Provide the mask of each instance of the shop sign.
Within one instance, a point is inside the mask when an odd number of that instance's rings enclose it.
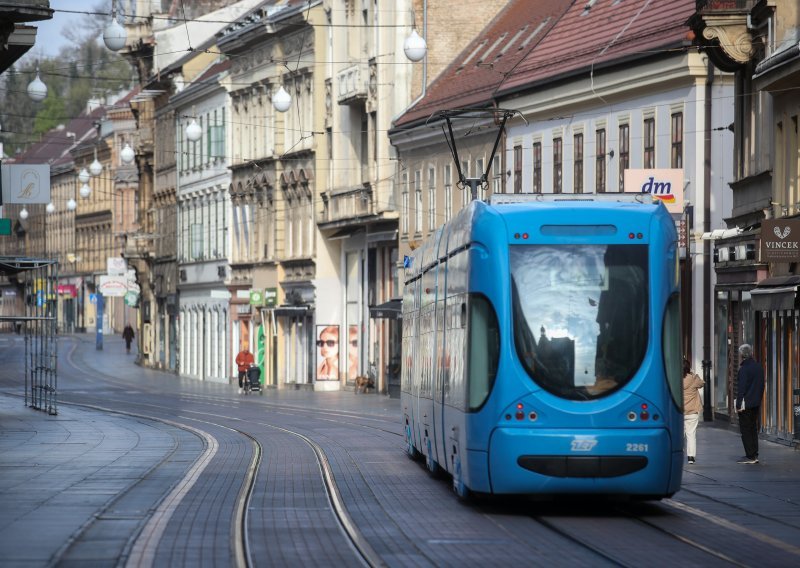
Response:
[[[141,293],[140,287],[136,281],[136,274],[134,270],[128,269],[126,274],[126,278],[127,288],[129,292],[135,292],[137,295]]]
[[[278,293],[277,288],[266,288],[264,291],[264,306],[269,307],[273,307],[277,305],[277,301]]]
[[[264,296],[262,290],[249,290],[249,304],[253,306],[259,306],[263,305],[264,300]]]
[[[125,259],[121,257],[107,257],[107,271],[108,275],[117,276],[124,276],[127,271],[127,267]]]
[[[2,203],[15,204],[45,204],[50,203],[50,166],[46,164],[12,164],[1,166],[0,171],[2,194]]]
[[[77,287],[72,284],[67,284],[65,285],[57,285],[57,293],[60,295],[64,295],[73,298],[77,297]]]
[[[125,294],[124,298],[124,302],[126,306],[133,307],[138,307],[139,294],[136,292],[130,291]]]
[[[684,173],[682,169],[624,169],[624,192],[629,193],[641,193],[650,194],[654,201],[661,201],[670,213],[683,214]]]
[[[100,275],[99,279],[98,291],[105,297],[124,297],[128,290],[126,279],[125,277],[105,275]]]
[[[790,263],[800,261],[800,219],[774,219],[762,221],[761,230],[761,262]]]

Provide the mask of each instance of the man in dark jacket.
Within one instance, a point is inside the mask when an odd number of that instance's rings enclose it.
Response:
[[[746,455],[737,463],[748,464],[758,464],[758,427],[759,411],[764,389],[764,377],[762,368],[753,358],[752,346],[743,343],[739,348],[739,353],[742,360],[738,373],[738,393],[734,403],[738,415],[742,441]]]

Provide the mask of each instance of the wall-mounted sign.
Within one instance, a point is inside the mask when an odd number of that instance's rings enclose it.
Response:
[[[625,169],[624,174],[624,192],[629,193],[649,193],[655,201],[661,201],[670,213],[683,214],[684,174],[683,169]]]
[[[57,287],[57,292],[59,295],[63,295],[68,297],[73,298],[77,297],[77,289],[76,285],[70,284],[58,284]]]
[[[101,275],[99,279],[98,291],[105,297],[124,297],[128,291],[126,279],[124,276],[119,276]]]
[[[278,292],[276,288],[266,288],[264,291],[264,306],[269,307],[273,307],[277,305]]]
[[[775,219],[762,221],[761,230],[761,262],[779,262],[790,263],[800,261],[800,219]]]
[[[121,257],[107,257],[107,274],[114,276],[122,276],[126,274],[127,270],[127,264],[125,259]]]
[[[9,164],[1,166],[0,173],[2,180],[2,202],[8,204],[45,204],[50,203],[50,166],[46,164]]]
[[[139,294],[136,292],[130,291],[125,294],[124,298],[124,302],[126,306],[133,307],[138,307]]]
[[[249,304],[255,306],[259,306],[263,305],[264,298],[263,291],[259,290],[249,290]]]

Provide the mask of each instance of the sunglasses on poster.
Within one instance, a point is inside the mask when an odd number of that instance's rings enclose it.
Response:
[[[316,345],[319,347],[325,346],[329,347],[333,347],[338,343],[336,340],[332,340],[328,339],[330,340],[317,340]]]

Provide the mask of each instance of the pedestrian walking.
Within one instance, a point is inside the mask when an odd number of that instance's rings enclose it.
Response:
[[[762,398],[764,390],[764,376],[762,367],[753,357],[752,347],[748,344],[743,344],[738,348],[741,361],[737,379],[738,392],[734,402],[736,411],[738,415],[740,431],[745,454],[738,462],[742,464],[758,464],[758,423]]]
[[[247,346],[243,346],[242,350],[237,355],[235,361],[238,368],[238,377],[239,393],[243,393],[243,383],[250,365],[254,363],[254,356],[249,350]]]
[[[135,336],[133,328],[130,324],[126,324],[123,331],[122,336],[125,342],[126,346],[126,352],[130,353],[131,348],[131,344]]]
[[[683,366],[684,420],[684,429],[688,464],[694,464],[696,459],[696,432],[698,425],[700,413],[702,410],[702,403],[699,391],[705,384],[703,379],[697,374],[692,371],[689,361],[684,359]]]

